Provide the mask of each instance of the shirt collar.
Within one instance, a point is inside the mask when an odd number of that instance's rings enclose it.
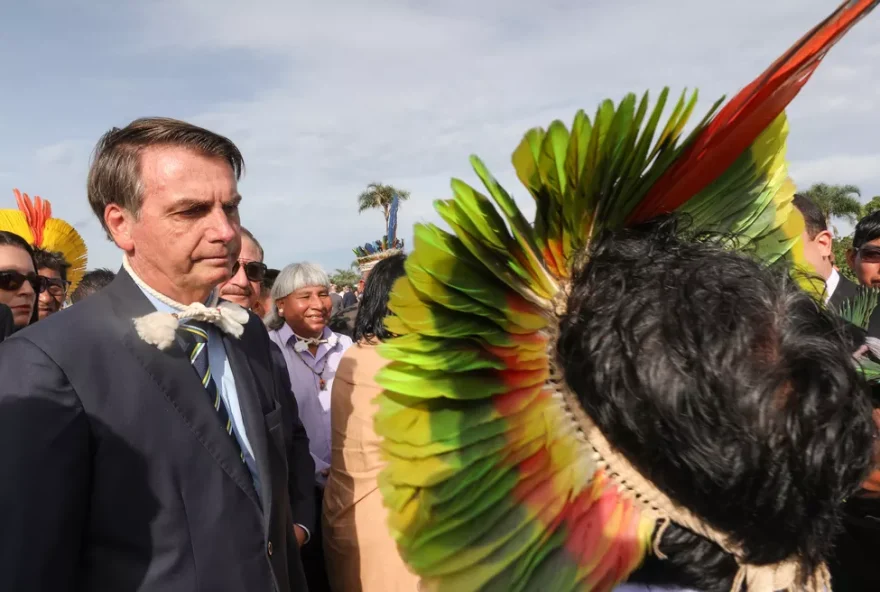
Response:
[[[162,302],[138,285],[138,287],[158,312],[174,313],[179,312],[167,304]],[[213,293],[212,291],[204,303],[205,304],[211,300]]]
[[[826,281],[825,300],[826,305],[830,300],[839,284],[840,280],[840,275],[836,269],[832,268],[831,274]]]
[[[276,331],[281,341],[281,342],[292,348],[296,336],[293,331],[287,323],[285,323]],[[332,336],[336,337],[335,343],[332,347],[328,347],[328,344],[320,344],[315,358],[318,359],[329,350],[335,348],[339,342],[338,337],[332,330],[325,326],[321,338],[329,340]]]

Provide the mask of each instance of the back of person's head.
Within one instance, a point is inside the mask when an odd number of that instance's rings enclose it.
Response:
[[[840,521],[841,502],[857,489],[871,462],[871,443],[875,433],[866,385],[855,368],[841,322],[798,288],[785,270],[770,270],[744,255],[724,250],[711,241],[678,239],[675,220],[668,219],[651,226],[609,234],[595,244],[587,263],[575,272],[566,315],[561,321],[558,353],[566,381],[610,443],[665,494],[729,538],[730,543],[741,548],[744,562],[766,565],[797,556],[808,574],[829,556]],[[669,558],[659,582],[710,591],[731,589],[737,569],[735,560],[714,543],[673,524],[659,546]]]
[[[34,248],[34,259],[36,264],[37,270],[48,269],[57,272],[62,280],[67,280],[67,272],[71,265],[65,259],[62,253],[58,252],[49,251],[39,248]]]
[[[793,199],[793,204],[800,212],[804,218],[807,234],[811,239],[821,232],[828,230],[827,219],[817,204],[809,198],[801,194],[796,194]]]
[[[75,304],[105,288],[115,279],[115,274],[112,270],[104,268],[100,268],[87,272],[71,295],[70,300],[71,304]]]
[[[852,248],[858,249],[870,242],[880,238],[880,209],[864,217],[857,223],[853,237]]]
[[[354,341],[381,341],[392,336],[385,327],[384,320],[389,313],[388,308],[388,300],[395,281],[405,274],[405,264],[406,256],[402,254],[395,254],[379,261],[372,270],[365,285],[363,298],[358,309],[353,336]]]

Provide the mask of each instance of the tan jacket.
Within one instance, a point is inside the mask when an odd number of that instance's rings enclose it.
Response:
[[[414,592],[418,590],[418,578],[409,571],[401,559],[387,526],[387,516],[378,487],[377,478],[386,463],[381,459],[380,440],[373,428],[373,417],[378,407],[373,401],[381,391],[373,378],[385,363],[373,345],[358,344],[348,349],[337,370],[331,396],[331,469],[324,495],[323,520],[324,550],[331,587],[336,592]]]

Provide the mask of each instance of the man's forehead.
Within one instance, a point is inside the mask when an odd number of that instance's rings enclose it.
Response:
[[[307,294],[326,291],[328,288],[325,286],[306,286],[295,291],[296,294]]]
[[[191,148],[172,146],[147,147],[140,156],[141,179],[148,189],[159,189],[174,185],[190,185],[212,187],[237,196],[237,181],[231,165],[222,157],[205,154]]]
[[[257,245],[249,236],[242,234],[241,237],[241,245],[240,258],[245,260],[262,262],[262,257],[259,249]]]

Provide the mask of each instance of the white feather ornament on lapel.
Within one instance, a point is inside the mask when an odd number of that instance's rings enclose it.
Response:
[[[138,286],[159,301],[176,310],[174,313],[156,312],[134,319],[135,328],[139,336],[146,342],[164,351],[175,342],[176,334],[181,322],[192,320],[211,323],[227,334],[235,338],[240,338],[250,315],[242,306],[229,302],[220,302],[216,292],[212,293],[207,305],[200,303],[183,305],[157,292],[143,282],[133,270],[125,256],[123,266]]]

